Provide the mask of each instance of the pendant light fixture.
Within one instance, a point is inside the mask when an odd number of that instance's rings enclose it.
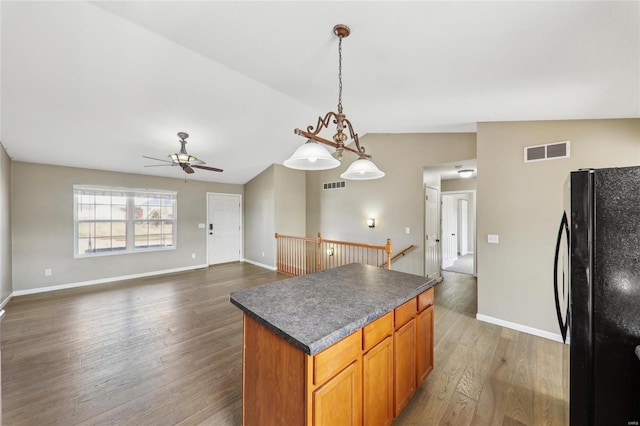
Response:
[[[378,169],[371,160],[371,155],[365,153],[365,148],[359,144],[358,136],[354,131],[352,125],[343,112],[342,99],[342,40],[350,35],[350,29],[345,25],[340,24],[333,27],[333,32],[339,38],[338,49],[339,60],[338,77],[339,83],[337,113],[331,111],[326,114],[324,118],[319,117],[316,126],[307,126],[306,130],[294,129],[295,134],[308,138],[307,143],[296,150],[292,156],[283,163],[286,167],[303,170],[325,170],[339,167],[344,151],[352,152],[358,155],[358,159],[352,163],[346,171],[340,177],[347,180],[368,180],[381,178],[386,174]],[[318,135],[322,129],[326,128],[333,122],[336,126],[336,132],[333,136],[332,141],[326,139]],[[337,159],[331,156],[326,148],[319,144],[331,146],[336,150]],[[346,146],[352,142],[356,148]],[[344,133],[346,128],[350,134]]]

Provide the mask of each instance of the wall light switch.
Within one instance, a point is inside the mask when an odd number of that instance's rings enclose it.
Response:
[[[52,269],[47,268],[47,269],[44,270],[44,275],[47,276],[52,276]]]
[[[495,234],[488,234],[488,238],[487,239],[488,243],[497,244],[499,243],[499,236]]]
[[[410,227],[406,227],[405,229],[405,233],[408,234],[410,234]]]
[[[205,224],[203,223],[199,223],[198,226],[199,229],[205,229]]]
[[[195,259],[196,257],[196,253],[192,253],[191,257],[193,258],[191,259]]]

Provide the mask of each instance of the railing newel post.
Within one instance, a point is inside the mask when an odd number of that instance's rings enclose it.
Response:
[[[321,254],[322,256],[321,249],[321,244],[322,240],[320,231],[319,233],[318,231],[317,238],[317,246],[316,250],[317,254],[317,272],[319,272],[322,270],[321,267]]]
[[[391,259],[392,247],[392,243],[390,238],[388,238],[387,241],[386,247],[385,249],[387,253],[387,269],[391,269]]]

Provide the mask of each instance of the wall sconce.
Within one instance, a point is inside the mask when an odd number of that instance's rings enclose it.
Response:
[[[332,247],[330,247],[326,249],[327,256],[333,256],[334,254],[334,248]]]
[[[367,226],[370,228],[375,228],[375,218],[371,218],[367,219]]]

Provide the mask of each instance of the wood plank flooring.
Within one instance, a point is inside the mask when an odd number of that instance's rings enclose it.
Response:
[[[287,278],[283,275],[248,264],[228,264],[201,270],[13,298],[5,308],[7,314],[2,324],[2,403],[3,425],[241,425],[242,347],[242,313],[227,300],[231,291]],[[562,383],[562,372],[568,353],[564,345],[475,320],[475,280],[470,276],[451,273],[435,289],[435,369],[393,425],[566,425],[567,389]]]

